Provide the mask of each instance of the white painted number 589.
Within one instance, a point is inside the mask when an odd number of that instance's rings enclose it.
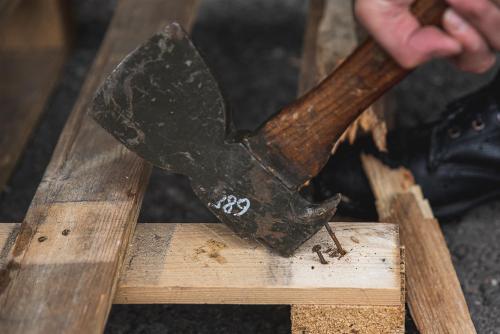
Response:
[[[250,201],[246,198],[238,198],[232,194],[228,196],[224,195],[213,207],[217,209],[221,209],[227,214],[232,214],[235,216],[242,216],[247,212],[250,207]],[[238,210],[233,210],[236,206]]]

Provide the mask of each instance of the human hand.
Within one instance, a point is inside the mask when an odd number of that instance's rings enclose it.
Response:
[[[415,0],[356,0],[355,12],[360,22],[389,53],[405,68],[413,68],[433,58],[450,58],[461,70],[478,73],[485,72],[493,66],[496,60],[494,52],[500,50],[500,0],[446,0],[450,7],[446,11],[443,17],[443,29],[433,26],[422,26],[409,9]]]

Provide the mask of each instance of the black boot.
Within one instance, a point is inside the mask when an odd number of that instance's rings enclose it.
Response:
[[[400,129],[389,134],[388,141],[389,155],[377,152],[370,138],[362,138],[353,146],[343,144],[314,181],[314,186],[319,200],[330,196],[336,192],[341,192],[345,197],[342,207],[347,213],[370,217],[374,215],[374,199],[360,161],[360,153],[365,152],[374,155],[391,167],[403,166],[411,170],[438,218],[451,218],[487,200],[500,196],[500,75],[492,83],[478,91],[451,103],[447,108],[440,121],[412,129]]]

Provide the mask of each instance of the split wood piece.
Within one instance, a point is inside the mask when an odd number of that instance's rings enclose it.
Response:
[[[311,0],[308,24],[304,41],[303,62],[309,66],[302,66],[301,79],[299,86],[299,93],[303,94],[329,75],[357,46],[357,30],[351,1],[339,0]],[[384,118],[383,101],[378,101],[364,112],[344,133],[338,144],[346,140],[352,144],[360,133],[371,133],[374,142],[380,150],[386,151],[386,143],[387,128]]]
[[[10,15],[5,14],[0,22],[0,72],[2,76],[0,83],[0,103],[1,107],[0,116],[0,191],[2,191],[23,152],[24,148],[44,109],[47,101],[57,83],[67,55],[69,34],[67,24],[67,11],[61,0],[42,0],[36,1],[11,2],[3,3],[7,8],[0,7],[0,11],[9,10]]]
[[[177,20],[189,29],[193,20],[197,1],[149,0],[138,2],[134,0],[122,0],[118,4],[112,21],[98,55],[84,84],[78,100],[62,133],[50,163],[35,195],[14,245],[12,255],[0,281],[5,282],[0,293],[0,328],[7,333],[66,333],[70,332],[93,333],[102,332],[110,309],[128,243],[134,229],[151,167],[126,149],[103,130],[86,115],[86,109],[97,87],[103,79],[124,56],[170,20]],[[61,235],[63,230],[69,230],[70,238]],[[47,238],[47,242],[38,242],[41,235]]]
[[[400,226],[401,239],[406,251],[407,292],[410,311],[418,329],[422,333],[476,333],[471,317],[444,238],[438,222],[434,217],[428,201],[424,199],[421,188],[414,183],[412,173],[404,168],[390,169],[372,156],[362,155],[363,166],[375,195],[377,208],[381,221],[388,222],[398,222]]]
[[[397,224],[363,223],[329,223],[349,253],[342,258],[330,257],[327,251],[331,244],[330,236],[323,229],[300,248],[292,258],[278,257],[259,244],[241,239],[223,224],[210,224],[190,223],[176,224],[155,224],[138,224],[132,241],[128,249],[114,302],[123,303],[266,304],[328,304],[336,307],[339,313],[344,304],[350,307],[360,306],[363,310],[399,307],[401,296],[401,264],[398,229]],[[60,224],[59,234],[50,234],[40,231],[35,234],[35,241],[41,252],[65,241],[86,244],[85,236]],[[5,224],[0,224],[0,247],[3,251],[0,260],[0,268],[8,265],[19,224]],[[321,265],[317,255],[310,250],[314,245],[320,245],[329,264]],[[46,258],[46,262],[51,262],[51,258]]]
[[[310,89],[325,76],[348,55],[357,44],[350,1],[340,0],[325,1],[321,0],[312,0],[310,5],[304,41],[304,45],[300,79],[299,84],[299,92],[303,93]],[[405,299],[404,284],[401,284],[400,299],[398,304],[390,307],[384,306],[369,308],[358,306],[350,306],[342,307],[334,305],[323,305],[319,306],[307,305],[292,305],[292,333],[320,333],[349,332],[370,333],[400,333],[404,332]],[[385,148],[385,131],[378,143]],[[404,271],[400,272],[404,283]],[[355,132],[351,126],[350,134]]]

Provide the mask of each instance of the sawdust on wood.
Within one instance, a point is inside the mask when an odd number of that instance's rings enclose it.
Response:
[[[340,333],[353,334],[357,333],[376,334],[395,334],[404,333],[404,306],[357,306],[347,305],[343,306],[335,305],[293,305],[291,310],[292,330],[292,334],[301,334],[305,333],[310,334],[315,333],[319,334]]]
[[[199,255],[205,254],[209,258],[219,263],[219,264],[223,264],[227,263],[226,258],[221,255],[220,252],[223,249],[228,247],[225,243],[211,239],[204,244],[204,245],[199,247],[195,249],[195,260],[199,259]]]

